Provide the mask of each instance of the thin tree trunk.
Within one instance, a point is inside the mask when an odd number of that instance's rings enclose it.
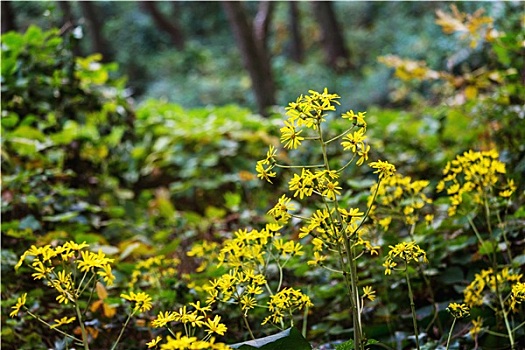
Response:
[[[314,1],[312,4],[314,14],[320,26],[322,38],[321,39],[321,43],[325,51],[326,63],[336,71],[343,71],[350,68],[350,64],[348,52],[346,48],[344,39],[336,18],[332,2],[324,1]]]
[[[15,17],[15,13],[13,10],[12,6],[11,1],[1,1],[1,34],[5,33],[9,31],[13,31],[17,29]]]
[[[266,42],[268,23],[270,19],[272,6],[269,4],[262,4],[256,17],[255,26],[251,24],[241,2],[229,1],[223,1],[222,4],[230,24],[235,40],[243,58],[243,62],[250,76],[259,112],[263,115],[268,115],[268,108],[275,105],[275,86],[271,69],[270,58],[266,48]]]
[[[87,23],[91,38],[92,44],[92,48],[94,52],[101,53],[103,57],[102,60],[104,62],[108,62],[112,60],[112,54],[110,46],[108,41],[104,37],[102,33],[103,22],[100,16],[100,12],[97,8],[97,3],[89,1],[80,1],[78,2],[81,7]]]
[[[71,7],[71,3],[68,1],[56,1],[61,9],[62,15],[62,19],[63,23],[60,31],[62,36],[68,33],[71,44],[71,49],[74,55],[78,57],[78,56],[82,56],[78,42],[73,36],[70,32],[76,28],[78,24],[77,21],[74,17]]]
[[[289,29],[291,36],[290,44],[289,49],[289,54],[292,60],[299,63],[303,61],[304,54],[304,50],[300,28],[300,21],[299,14],[298,3],[292,0],[289,4],[289,22],[290,24]]]
[[[173,18],[168,18],[156,7],[156,2],[152,1],[141,1],[141,6],[149,12],[155,23],[158,28],[169,35],[171,40],[175,47],[179,50],[183,50],[185,46],[185,41],[184,36],[180,27]]]

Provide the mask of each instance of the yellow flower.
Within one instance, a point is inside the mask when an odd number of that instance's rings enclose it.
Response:
[[[364,149],[364,140],[368,137],[364,135],[365,129],[362,128],[358,130],[351,134],[347,134],[343,139],[344,141],[340,144],[342,145],[344,150],[349,150],[349,149],[354,153],[356,153],[358,149],[359,150]]]
[[[108,286],[111,286],[113,283],[115,279],[115,277],[112,273],[111,265],[107,264],[106,264],[102,266],[102,270],[97,272],[98,275],[102,277],[103,281],[105,281]]]
[[[367,298],[371,301],[374,301],[376,297],[375,294],[376,293],[372,288],[371,286],[367,286],[363,287],[363,294],[362,299]]]
[[[364,120],[366,112],[360,112],[356,115],[353,110],[351,110],[341,115],[343,119],[347,119],[352,122],[353,122],[354,126],[361,127],[366,129],[367,124],[365,120]]]
[[[53,329],[58,327],[62,325],[69,324],[75,321],[76,319],[76,317],[72,317],[68,318],[67,317],[63,317],[63,318],[53,320],[56,322],[49,328]]]
[[[472,320],[472,326],[469,332],[472,337],[475,338],[480,332],[482,330],[483,320],[482,318],[478,316],[476,319],[477,320]]]
[[[11,317],[15,317],[19,312],[21,308],[25,305],[27,296],[27,293],[23,293],[21,297],[18,298],[16,303],[15,306],[12,307],[13,311],[11,312],[9,316]]]
[[[377,160],[379,161],[370,163],[370,167],[377,169],[374,173],[379,173],[379,179],[386,178],[393,175],[396,171],[396,170],[395,166],[386,161]]]
[[[276,172],[270,171],[273,169],[273,165],[271,165],[266,168],[264,166],[264,161],[259,161],[256,163],[256,167],[257,177],[258,177],[267,181],[271,184],[273,182],[269,179],[272,177],[276,177]]]
[[[281,133],[281,143],[285,143],[284,147],[290,149],[296,149],[300,145],[302,140],[305,138],[298,135],[302,132],[302,130],[296,131],[295,124],[294,122],[285,121],[285,126],[280,129]]]
[[[154,328],[160,328],[166,326],[168,323],[176,320],[176,317],[173,311],[169,311],[163,312],[161,311],[157,316],[157,318],[151,323]]]
[[[158,343],[162,340],[162,336],[158,335],[160,336],[158,336],[154,339],[149,342],[146,343],[147,346],[148,344],[148,348],[152,348],[157,346]]]
[[[450,303],[446,310],[455,318],[461,318],[468,317],[470,314],[470,309],[466,304]]]
[[[151,297],[147,294],[143,292],[141,292],[135,293],[131,291],[129,294],[124,294],[123,292],[120,296],[125,299],[132,302],[135,302],[134,313],[138,310],[142,312],[149,311],[152,307],[152,301]]]
[[[205,323],[204,324],[208,329],[205,331],[209,334],[215,333],[219,335],[224,335],[227,330],[227,328],[224,324],[220,323],[221,318],[219,315],[215,315],[214,319],[212,320],[211,318],[207,319]]]

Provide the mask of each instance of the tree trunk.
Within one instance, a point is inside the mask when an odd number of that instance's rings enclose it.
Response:
[[[70,32],[76,28],[78,24],[77,21],[74,17],[71,7],[71,3],[68,1],[56,1],[61,9],[62,15],[62,19],[63,23],[60,30],[61,35],[69,34],[68,40],[70,40],[71,45],[71,49],[74,55],[78,57],[78,56],[82,56],[79,45],[78,46],[78,41]]]
[[[290,44],[289,49],[289,54],[290,58],[296,62],[301,63],[303,60],[304,54],[304,50],[300,28],[300,21],[299,14],[298,3],[292,0],[289,4],[289,29],[291,36]]]
[[[330,67],[339,72],[351,68],[348,52],[346,48],[344,39],[336,18],[332,2],[324,1],[314,1],[312,3],[313,11],[321,30],[321,43],[325,52],[326,62]]]
[[[12,31],[17,29],[15,17],[15,13],[13,10],[12,6],[11,1],[1,1],[1,32],[2,34],[8,32],[8,31]]]
[[[185,46],[185,41],[184,36],[181,29],[174,19],[175,18],[168,18],[156,7],[156,2],[152,1],[141,1],[141,5],[145,10],[149,12],[155,23],[157,28],[169,35],[171,40],[175,47],[179,50],[183,50]]]
[[[103,57],[102,60],[103,62],[107,62],[111,61],[113,56],[111,50],[109,43],[104,37],[102,33],[103,23],[102,19],[100,16],[100,11],[98,11],[96,2],[86,1],[80,1],[78,2],[82,9],[83,14],[86,20],[90,34],[92,43],[92,49],[94,52],[101,53]]]
[[[266,48],[268,24],[271,17],[272,4],[268,3],[261,3],[253,25],[250,22],[241,2],[229,1],[222,1],[222,5],[225,11],[245,66],[250,76],[259,112],[264,116],[268,116],[268,108],[275,105],[275,86],[272,73],[269,53]]]

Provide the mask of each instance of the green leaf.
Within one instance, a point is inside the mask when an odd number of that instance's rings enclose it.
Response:
[[[79,212],[73,211],[69,211],[71,212],[67,212],[55,215],[49,216],[45,216],[42,218],[44,221],[53,222],[67,222],[76,217],[79,215]]]
[[[279,333],[269,336],[245,342],[231,345],[229,346],[235,349],[253,349],[276,350],[290,349],[299,350],[311,350],[312,348],[310,345],[297,329],[293,328],[290,328]]]
[[[492,253],[497,250],[497,245],[495,242],[489,241],[485,241],[480,245],[479,249],[479,253],[482,255],[487,255]]]
[[[354,341],[351,339],[347,341],[338,345],[336,348],[336,350],[351,350],[355,349]]]

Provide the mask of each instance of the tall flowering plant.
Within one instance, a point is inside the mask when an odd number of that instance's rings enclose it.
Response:
[[[294,102],[290,103],[286,109],[287,118],[281,130],[280,140],[285,150],[295,150],[300,148],[316,146],[320,152],[322,160],[316,164],[286,164],[278,162],[276,147],[270,144],[265,158],[257,162],[256,167],[258,177],[271,183],[276,176],[278,167],[296,170],[288,184],[290,195],[283,195],[278,202],[268,213],[279,225],[287,225],[292,218],[301,220],[303,224],[300,230],[299,238],[306,238],[313,246],[313,257],[307,264],[320,266],[339,273],[343,278],[349,299],[353,322],[355,349],[364,349],[366,342],[361,317],[365,299],[374,300],[376,294],[371,286],[366,286],[360,291],[358,287],[359,283],[357,261],[364,254],[377,255],[380,247],[373,244],[364,225],[370,215],[372,201],[365,210],[347,206],[341,201],[345,172],[350,166],[362,166],[368,161],[370,146],[367,142],[365,112],[355,112],[351,110],[341,114],[340,117],[348,122],[348,128],[338,135],[329,135],[325,129],[328,113],[336,113],[339,96],[326,90],[319,92],[310,90],[307,95],[302,95]],[[318,200],[319,207],[311,216],[306,217],[296,213],[291,198]],[[379,160],[368,164],[377,175],[379,183],[393,175],[396,170],[394,166],[386,161]],[[348,155],[348,160],[336,168],[329,159],[327,148],[337,142]],[[329,263],[329,256],[338,256],[335,265]],[[377,194],[377,187],[374,198]]]

